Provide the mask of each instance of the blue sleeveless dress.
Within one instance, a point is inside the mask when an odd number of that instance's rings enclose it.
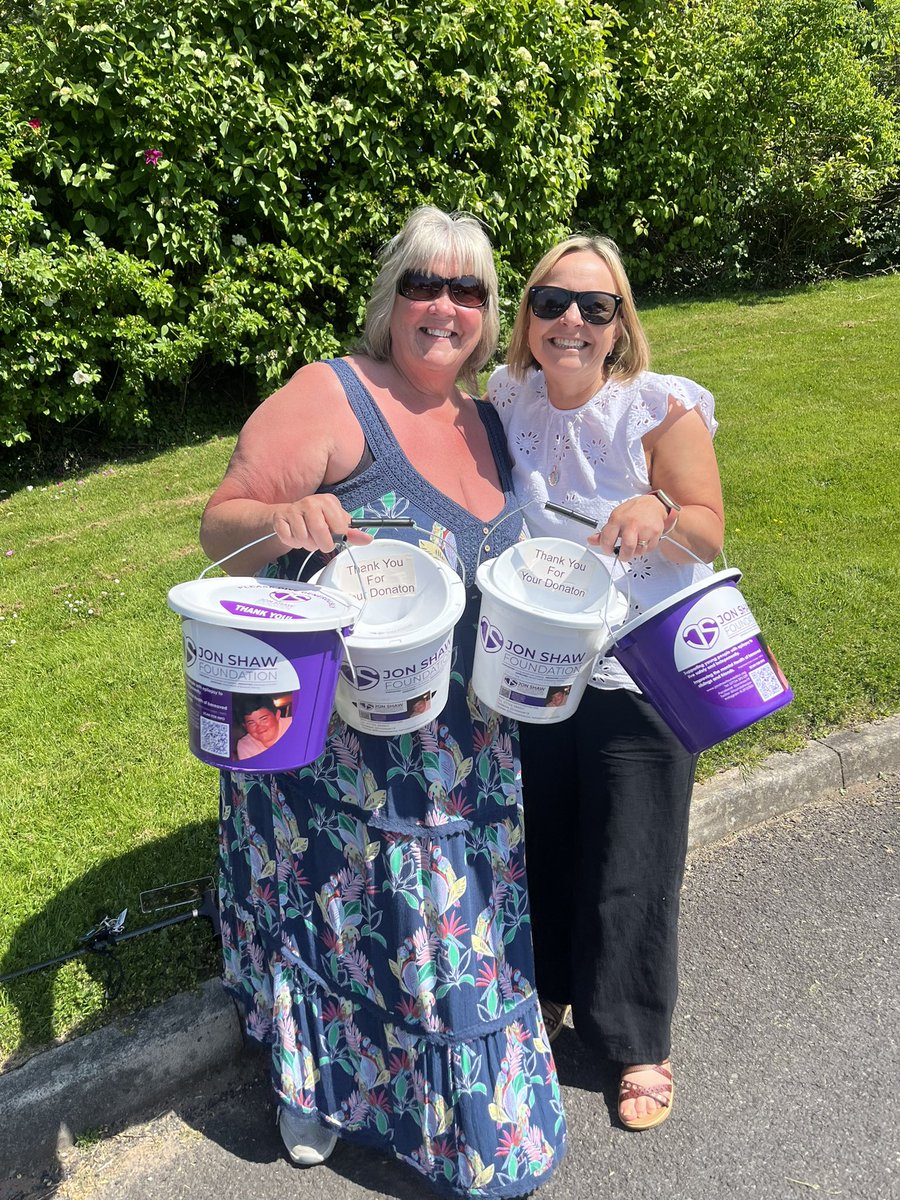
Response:
[[[346,362],[332,362],[375,460],[360,474],[330,489],[354,516],[411,516],[419,528],[389,532],[445,559],[467,583],[467,607],[454,632],[453,670],[448,704],[435,720],[416,732],[389,738],[355,732],[334,714],[325,751],[316,762],[295,771],[276,774],[221,773],[220,884],[225,985],[245,1008],[248,1034],[271,1045],[273,1080],[278,1102],[317,1118],[340,1137],[390,1153],[419,1171],[441,1193],[478,1197],[523,1196],[546,1181],[563,1156],[566,1130],[557,1077],[535,991],[525,872],[517,727],[479,703],[469,688],[479,605],[474,579],[479,553],[494,556],[521,537],[501,425],[492,407],[479,403],[507,503],[494,522],[483,522],[431,486],[405,457],[369,393]],[[273,564],[270,574],[294,578],[305,554],[293,553]]]

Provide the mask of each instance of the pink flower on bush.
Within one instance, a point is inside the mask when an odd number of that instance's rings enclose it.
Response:
[[[27,123],[34,131],[39,131],[42,127],[42,120],[35,118],[30,118]]]
[[[144,153],[144,158],[145,164],[155,166],[158,164],[163,155],[162,149],[147,149]]]

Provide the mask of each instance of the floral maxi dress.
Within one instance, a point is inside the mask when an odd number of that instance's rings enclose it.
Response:
[[[309,766],[280,774],[221,773],[220,886],[225,985],[244,1006],[248,1034],[271,1045],[273,1083],[279,1103],[313,1115],[340,1137],[381,1149],[411,1165],[443,1193],[478,1197],[523,1196],[547,1180],[563,1155],[566,1133],[557,1077],[535,993],[525,873],[517,726],[480,705],[469,688],[480,598],[473,582],[479,555],[495,555],[520,536],[521,520],[513,505],[502,431],[493,409],[479,403],[507,501],[496,521],[484,523],[432,487],[406,459],[367,390],[346,361],[332,362],[366,436],[373,463],[332,490],[355,516],[412,516],[418,528],[396,534],[443,558],[466,579],[467,607],[454,632],[453,671],[448,704],[435,720],[415,732],[389,738],[357,733],[334,715],[325,752]],[[291,554],[272,566],[273,574],[295,576],[300,558]]]

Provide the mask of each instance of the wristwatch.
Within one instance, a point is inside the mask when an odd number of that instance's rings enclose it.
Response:
[[[661,489],[653,489],[648,494],[656,497],[663,505],[667,509],[667,514],[662,533],[665,535],[671,533],[674,529],[678,521],[682,506],[676,502],[665,492]]]

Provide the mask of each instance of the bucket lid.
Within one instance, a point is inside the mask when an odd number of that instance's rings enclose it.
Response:
[[[495,559],[482,563],[476,574],[476,582],[483,593],[500,602],[519,610],[544,618],[550,615],[561,625],[575,627],[595,627],[605,620],[610,625],[622,619],[627,606],[626,600],[612,584],[611,575],[600,557],[589,547],[553,537],[527,539],[512,546]]]
[[[645,611],[623,626],[615,630],[611,646],[605,653],[610,653],[620,639],[656,616],[666,612],[684,601],[720,583],[741,580],[742,574],[739,568],[733,567],[714,573],[672,594]]]
[[[350,597],[338,591],[310,583],[249,577],[200,578],[176,585],[168,593],[167,604],[180,615],[210,624],[225,626],[242,630],[299,632],[343,629],[354,626],[361,606]]]
[[[458,575],[441,559],[409,543],[394,539],[376,539],[365,546],[342,551],[312,578],[336,591],[361,608],[360,616],[347,643],[351,649],[379,649],[397,646],[416,646],[431,640],[454,626],[465,606],[465,587]]]

